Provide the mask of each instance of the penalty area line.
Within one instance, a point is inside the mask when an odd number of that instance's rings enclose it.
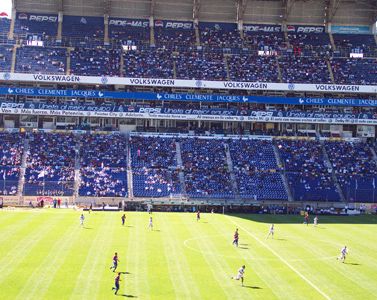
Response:
[[[231,217],[227,216],[230,220],[233,223],[239,228],[240,228],[253,238],[263,246],[266,248],[281,261],[293,271],[307,283],[319,293],[327,300],[331,300],[331,298],[320,289],[306,277],[294,267],[286,260],[281,256],[267,244],[261,240],[249,231],[242,226],[235,222]]]

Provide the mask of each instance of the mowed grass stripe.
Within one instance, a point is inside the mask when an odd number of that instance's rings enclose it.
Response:
[[[174,287],[173,286],[172,279],[169,275],[169,271],[165,254],[163,247],[163,235],[166,233],[161,230],[161,218],[166,218],[166,214],[162,213],[153,213],[153,223],[154,227],[152,232],[145,226],[147,232],[146,251],[145,255],[147,262],[148,271],[147,275],[151,292],[154,296],[151,299],[175,299]],[[146,226],[149,222],[149,218],[148,214],[142,214],[143,219],[145,218]]]
[[[203,234],[199,236],[194,234],[189,227],[192,226],[197,226],[196,217],[195,213],[183,213],[185,214],[178,213],[176,217],[178,223],[171,224],[174,226],[174,231],[178,231],[180,239],[176,241],[182,245],[189,269],[192,275],[200,294],[200,299],[213,299],[215,294],[217,299],[228,299],[223,290],[218,286],[218,282],[211,269],[212,268],[208,263],[203,252],[201,250],[197,244],[205,242],[210,238]],[[188,227],[185,223],[191,224]],[[194,248],[198,250],[193,251]],[[191,248],[187,247],[188,244]]]
[[[85,258],[86,257],[85,261],[77,278],[75,287],[71,295],[70,299],[97,299],[97,292],[100,287],[102,282],[99,279],[101,273],[107,268],[107,264],[105,264],[103,256],[108,246],[107,240],[112,231],[112,219],[105,216],[106,215],[101,216],[100,213],[93,213],[90,215],[86,215],[85,225],[91,229],[78,228],[78,230],[88,231],[95,230],[95,237],[93,237],[88,251],[84,248],[78,250],[86,252]],[[78,217],[76,222],[79,222]],[[110,293],[110,286],[109,291]]]
[[[0,222],[1,226],[0,245],[9,242],[9,240],[13,237],[18,235],[19,231],[20,231],[28,227],[28,225],[32,225],[34,220],[37,218],[39,218],[41,213],[31,213],[27,214],[19,213],[15,212],[14,214],[10,215],[12,217],[4,221],[2,218]]]
[[[235,270],[224,263],[225,259],[221,257],[211,254],[216,248],[213,240],[208,232],[208,223],[205,223],[208,216],[204,214],[202,216],[202,220],[199,222],[194,221],[194,218],[190,220],[183,218],[186,226],[191,232],[192,235],[199,238],[203,236],[208,237],[205,239],[200,241],[196,241],[197,246],[201,250],[203,254],[202,254],[208,265],[208,269],[212,271],[213,276],[218,286],[223,292],[227,299],[233,299],[236,294],[238,299],[249,299],[249,297],[245,298],[244,294],[240,292],[240,286],[236,284],[230,278],[231,275],[234,275]],[[239,266],[235,269],[238,270]]]
[[[30,257],[28,256],[45,236],[54,230],[56,225],[64,218],[64,214],[55,215],[46,213],[41,215],[34,226],[30,226],[24,231],[25,235],[20,235],[13,237],[19,241],[11,245],[13,250],[4,252],[4,249],[2,249],[0,264],[0,285],[3,293],[12,293],[16,292],[11,288],[17,284],[19,279],[22,283],[22,278],[27,278],[30,274],[23,272],[23,268],[29,267],[28,262],[28,258],[33,263],[34,263],[36,252]],[[11,276],[10,280],[6,280],[8,276]],[[5,285],[5,280],[7,281]]]
[[[178,235],[181,231],[176,230],[182,218],[187,216],[181,214],[179,215],[172,213],[165,217],[159,218],[163,239],[163,246],[168,265],[169,273],[175,292],[175,297],[178,299],[200,299],[200,293],[190,269],[185,255],[183,250],[183,243],[178,243],[182,239]]]
[[[247,233],[272,253],[278,258],[286,265],[295,273],[305,282],[308,284],[324,298],[328,300],[332,299],[324,292],[314,283],[299,271],[290,263],[286,260],[280,255],[271,247],[259,238],[254,234],[252,233],[242,225],[241,225],[235,221],[233,217],[228,217],[233,223]]]
[[[56,273],[53,281],[50,285],[50,287],[46,294],[46,299],[69,299],[73,294],[80,275],[86,276],[84,266],[85,262],[89,259],[88,255],[92,245],[97,235],[97,231],[93,228],[100,228],[106,219],[102,218],[96,218],[91,215],[84,214],[86,218],[85,223],[86,227],[91,227],[94,229],[87,229],[81,228],[79,221],[80,211],[76,211],[72,212],[68,212],[70,218],[67,221],[69,225],[73,224],[72,231],[76,231],[79,234],[78,239],[74,245],[69,249],[65,255],[65,262],[61,268]],[[101,244],[97,245],[98,252],[101,252]]]
[[[306,253],[305,257],[313,257],[313,259],[307,259],[297,260],[295,263],[303,273],[305,273],[313,278],[330,294],[334,297],[340,297],[343,299],[348,299],[349,295],[357,293],[359,295],[365,297],[370,297],[370,293],[355,282],[351,274],[344,273],[340,264],[333,256],[337,254],[338,247],[333,246],[331,240],[329,244],[326,241],[327,236],[323,236],[322,240],[314,241],[311,238],[310,242],[305,239],[305,236],[308,236],[314,233],[317,228],[313,228],[305,226],[298,225],[290,228],[290,232],[295,233],[296,239],[290,239],[290,243],[295,247],[300,248]],[[342,290],[337,290],[337,286],[343,286]],[[332,259],[321,259],[321,258],[330,256]],[[318,257],[318,261],[314,259]],[[361,281],[360,284],[364,284]]]
[[[281,266],[280,262],[276,259],[272,253],[266,252],[264,247],[248,236],[248,234],[241,229],[239,229],[240,237],[239,244],[239,248],[232,246],[233,252],[246,260],[246,269],[245,284],[253,287],[251,294],[253,298],[268,299],[280,298],[283,299],[300,299],[303,293],[306,293],[305,286],[298,289],[294,282],[297,279],[295,274],[291,274],[289,269],[285,266]],[[227,232],[226,244],[230,244],[234,232],[236,228],[224,215],[219,218],[215,218],[211,224],[221,232]],[[284,268],[288,269],[283,273],[278,273]],[[255,222],[252,225],[254,229]]]
[[[140,299],[151,299],[151,294],[148,277],[148,268],[146,254],[147,232],[148,220],[139,213],[131,212],[133,213],[127,213],[127,225],[130,232],[129,235],[129,243],[127,248],[126,263],[126,271],[131,273],[124,278],[123,279],[123,283],[121,286],[125,289],[120,291],[123,294],[131,295]]]
[[[303,294],[310,292],[310,288],[302,284],[301,279],[296,276],[289,268],[279,262],[273,254],[265,251],[265,247],[257,242],[249,236],[246,232],[239,228],[240,238],[240,248],[232,247],[233,251],[237,251],[237,254],[244,257],[247,261],[246,266],[249,267],[246,271],[246,279],[250,286],[261,287],[254,283],[254,277],[258,278],[266,284],[262,289],[263,291],[268,286],[269,290],[265,290],[270,294],[262,293],[260,295],[262,299],[268,296],[269,298],[274,297],[284,299],[300,299]],[[228,232],[229,236],[226,241],[228,244],[236,228],[225,215],[218,218],[214,218],[213,223],[214,227]],[[261,235],[260,229],[256,228],[257,223],[250,223],[252,226],[254,231],[258,230],[257,233]],[[253,298],[261,292],[257,289],[253,289],[252,294]],[[245,245],[247,249],[241,249]],[[224,230],[226,226],[227,230]]]
[[[43,299],[46,293],[54,279],[56,272],[62,267],[65,262],[65,259],[68,252],[78,240],[79,235],[79,231],[74,229],[76,229],[78,225],[71,222],[71,226],[56,224],[53,232],[45,236],[41,243],[52,240],[46,251],[42,251],[43,259],[38,266],[36,266],[33,273],[29,275],[29,279],[24,284],[16,299]],[[69,215],[65,215],[65,219],[61,221],[63,222],[68,219]],[[40,251],[37,248],[33,252]]]

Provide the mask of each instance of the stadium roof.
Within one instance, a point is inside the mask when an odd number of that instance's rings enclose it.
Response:
[[[329,22],[340,24],[348,24],[369,25],[377,22],[377,0],[12,0],[17,11],[28,12],[35,12],[56,13],[60,11],[68,15],[97,16],[106,14],[110,16],[133,18],[148,18],[152,16],[156,19],[197,20],[232,22],[242,20],[246,23],[281,23],[285,21],[292,24],[323,24]]]

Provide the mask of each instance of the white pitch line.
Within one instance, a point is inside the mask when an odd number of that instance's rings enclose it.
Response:
[[[267,244],[262,241],[257,237],[242,226],[235,222],[231,217],[227,216],[231,221],[233,223],[239,228],[240,228],[266,248],[286,265],[299,276],[326,299],[331,300],[331,298],[320,289],[306,277],[300,272],[295,268],[286,260],[281,256]]]

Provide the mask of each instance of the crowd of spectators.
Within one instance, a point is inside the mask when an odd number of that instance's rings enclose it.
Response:
[[[227,80],[227,75],[226,62],[222,53],[210,52],[199,51],[197,52],[184,52],[180,53],[174,58],[176,67],[176,75],[177,79],[186,79],[193,80],[191,79],[204,80]]]
[[[227,60],[228,64],[230,80],[241,81],[247,81],[254,82],[258,81],[263,82],[278,82],[278,70],[277,61],[274,56],[263,56],[241,55],[230,55]]]
[[[10,62],[12,61],[13,47],[14,46],[4,45],[0,45],[0,71],[5,72],[3,71],[8,72],[11,70],[11,66]]]
[[[132,171],[134,196],[139,197],[165,197],[174,194],[181,194],[181,187],[179,179],[179,171],[177,166],[176,149],[176,142],[173,138],[153,137],[139,137],[135,136],[130,139],[130,148]]]
[[[75,137],[71,134],[45,133],[34,133],[29,136],[29,149],[27,157],[27,165],[25,173],[25,177],[24,194],[31,196],[39,195],[58,196],[69,196],[73,195],[74,179],[74,171],[76,151]]]
[[[147,51],[138,50],[128,51],[124,52],[124,76],[127,77],[158,78],[174,78],[174,66],[171,51],[166,49],[161,48],[158,48]]]
[[[376,42],[372,34],[333,34],[334,42],[337,50],[341,52],[345,50],[346,53],[363,53],[367,58],[371,54],[376,54]]]
[[[317,58],[308,57],[288,56],[284,56],[279,59],[279,61],[283,83],[284,82],[291,83],[332,83],[326,60],[322,60]]]
[[[180,141],[181,151],[185,181],[186,191],[189,196],[193,198],[230,198],[234,196],[233,189],[231,182],[230,173],[227,161],[224,143],[224,140],[211,140],[205,139],[191,138]]]
[[[32,46],[23,46],[17,49],[16,66],[15,68],[17,72],[49,73],[52,74],[65,74],[66,70],[66,58],[67,54],[65,48],[34,47]]]
[[[330,38],[328,33],[288,33],[288,40],[291,46],[292,47],[297,49],[296,52],[299,51],[299,52],[307,50],[317,50],[328,51],[332,50]]]
[[[202,28],[200,31],[200,38],[201,46],[209,48],[239,48],[243,45],[243,41],[241,37],[239,29],[229,30],[224,30],[213,28]]]
[[[287,48],[285,42],[283,33],[279,32],[273,33],[268,33],[252,32],[246,31],[248,32],[244,32],[244,45],[250,47],[255,50],[267,52],[268,51],[278,51]]]
[[[21,162],[24,146],[23,139],[22,141],[23,135],[11,133],[2,132],[0,135],[1,144],[0,142],[0,195],[16,195],[18,188],[18,182],[20,174],[20,170]]]
[[[0,18],[0,35],[8,35],[10,28],[11,20],[7,18]]]
[[[79,191],[79,196],[123,197],[127,197],[127,155],[126,151],[127,145],[127,141],[125,137],[120,135],[102,135],[98,134],[94,135],[86,134],[80,136],[79,140],[80,146],[80,156],[81,170],[80,168],[81,181]]]
[[[149,45],[150,35],[150,30],[149,26],[147,27],[141,27],[121,26],[117,26],[109,24],[109,35],[110,39],[117,43],[120,42],[124,45],[134,46],[143,45]]]
[[[325,160],[322,146],[318,141],[298,140],[277,140],[276,143],[285,170],[289,185],[291,188],[294,200],[303,201],[319,201],[323,200],[330,201],[340,201],[340,197],[339,195],[332,177],[331,171],[325,164]]]
[[[233,165],[233,171],[235,175],[238,189],[241,198],[246,198],[258,200],[287,200],[288,198],[275,156],[272,141],[262,140],[238,140],[234,139],[228,141],[229,149]]]
[[[184,49],[191,48],[195,46],[196,40],[195,31],[192,29],[176,30],[178,29],[169,29],[158,27],[154,29],[155,38],[155,42],[158,47],[162,47],[172,49],[177,49],[181,48]]]
[[[120,76],[120,68],[121,50],[108,49],[103,47],[98,47],[92,49],[80,48],[76,48],[70,53],[71,61],[71,74],[77,75],[94,76]]]
[[[344,58],[334,58],[330,60],[334,76],[335,83],[340,84],[345,84],[368,85],[377,85],[377,59],[366,59]]]
[[[358,142],[336,142],[326,141],[325,146],[327,153],[344,195],[347,201],[376,201],[377,197],[374,192],[377,182],[377,165],[370,148],[367,144]]]

